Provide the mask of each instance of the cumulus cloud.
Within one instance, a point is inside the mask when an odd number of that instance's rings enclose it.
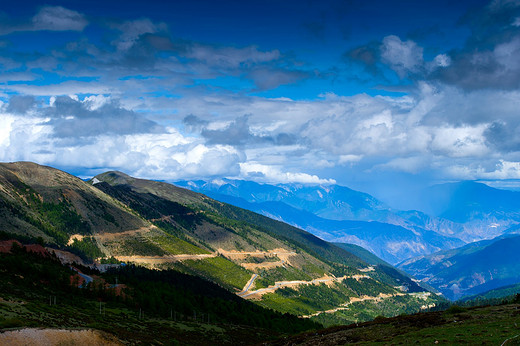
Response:
[[[316,184],[334,184],[337,182],[332,179],[322,179],[315,175],[311,175],[306,173],[295,172],[284,172],[277,167],[264,165],[252,162],[240,163],[241,175],[247,179],[251,179],[273,183],[273,182],[286,183],[297,182],[295,183]]]
[[[34,96],[26,95],[14,95],[9,101],[6,111],[10,113],[21,114],[26,114],[30,110],[36,105],[36,101]]]
[[[418,46],[415,42],[408,40],[403,42],[400,38],[394,35],[391,35],[384,38],[380,48],[382,61],[390,66],[401,78],[405,77],[408,73],[418,73],[422,69],[424,64],[423,55],[423,48]]]
[[[231,136],[231,130],[238,132],[242,143],[253,143],[252,135],[261,136],[267,133],[256,133],[253,129],[263,129],[272,133],[286,133],[297,140],[285,149],[272,143],[265,142],[246,150],[248,159],[266,166],[290,165],[293,172],[304,171],[304,167],[325,168],[339,165],[369,170],[373,168],[416,174],[423,172],[437,172],[438,176],[457,178],[464,176],[472,179],[490,170],[501,156],[518,149],[514,146],[520,120],[517,116],[520,105],[520,97],[516,91],[478,91],[466,92],[455,87],[422,82],[415,93],[401,97],[386,97],[362,95],[343,97],[332,94],[323,95],[323,99],[311,101],[304,100],[249,98],[238,99],[215,95],[210,98],[184,99],[177,105],[188,113],[197,111],[200,115],[199,121],[206,121],[204,127],[209,128],[217,113],[221,115],[220,119],[228,119],[226,123],[214,126],[212,135]],[[240,113],[250,110],[246,123]],[[497,113],[504,124],[501,130],[497,121]],[[237,145],[241,141],[232,142],[226,139],[226,144]],[[479,170],[474,167],[485,164],[485,169]],[[462,171],[459,167],[472,167]],[[500,138],[503,144],[496,142]]]
[[[244,154],[229,146],[218,145],[212,146],[203,144],[200,140],[185,137],[173,128],[167,128],[160,133],[132,133],[101,131],[85,140],[57,135],[56,124],[45,119],[51,116],[60,116],[76,110],[86,111],[69,100],[56,99],[58,110],[53,110],[54,114],[35,113],[31,116],[23,116],[4,113],[0,115],[0,161],[28,160],[60,167],[82,167],[86,173],[95,174],[108,169],[118,169],[134,175],[149,178],[174,179],[215,176],[237,176],[240,172],[239,164],[245,160]],[[62,103],[67,103],[64,107]]]

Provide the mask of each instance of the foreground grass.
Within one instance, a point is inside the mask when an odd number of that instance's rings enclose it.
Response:
[[[322,330],[315,333],[305,333],[291,338],[269,343],[271,345],[287,345],[291,344],[312,345],[340,345],[349,343],[364,344],[404,345],[411,344],[427,345],[438,344],[452,345],[457,344],[481,344],[502,345],[505,341],[505,345],[520,345],[520,304],[508,304],[506,305],[469,308],[454,307],[442,312],[432,312],[388,318],[378,318],[371,322],[334,327]]]
[[[79,268],[94,280],[86,287],[78,287],[81,282],[75,270],[63,265],[40,245],[32,246],[30,251],[14,242],[9,253],[0,253],[0,331],[25,328],[94,329],[109,333],[129,344],[183,344],[190,345],[213,344],[246,344],[255,343],[300,331],[320,328],[319,324],[262,308],[240,298],[217,285],[197,277],[171,270],[159,271],[129,265],[114,269],[102,274],[85,267]]]
[[[128,344],[138,344],[195,345],[206,344],[210,339],[213,344],[242,344],[257,343],[280,335],[268,330],[245,326],[226,324],[212,324],[210,315],[187,316],[176,313],[169,319],[153,317],[147,317],[146,311],[142,311],[130,310],[121,305],[114,303],[102,303],[100,312],[100,304],[95,301],[86,301],[81,304],[71,305],[58,301],[56,305],[42,302],[34,302],[19,300],[2,300],[0,302],[0,332],[28,327],[37,328],[76,329],[92,329],[101,330],[113,335]]]

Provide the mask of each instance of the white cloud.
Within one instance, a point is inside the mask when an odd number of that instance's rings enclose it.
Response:
[[[240,163],[241,175],[244,179],[252,179],[272,183],[276,182],[281,183],[293,183],[316,184],[334,184],[337,182],[333,179],[321,179],[316,175],[312,175],[305,173],[295,172],[284,172],[277,167],[264,165],[253,162]]]
[[[168,133],[156,134],[109,135],[98,135],[87,140],[60,139],[54,138],[52,126],[46,125],[42,117],[22,117],[3,113],[0,117],[0,161],[11,161],[26,160],[55,166],[80,167],[95,174],[105,170],[114,169],[121,170],[129,174],[145,178],[174,180],[186,178],[216,176],[237,176],[240,172],[239,164],[245,156],[230,146],[207,146],[192,138],[185,137],[173,128],[168,128]]]
[[[385,37],[382,42],[381,51],[381,55],[382,61],[390,66],[401,78],[406,76],[409,73],[416,73],[420,71],[424,63],[423,56],[423,48],[418,46],[416,43],[410,40],[403,41],[398,37],[394,35],[390,35]]]
[[[448,67],[451,63],[451,59],[448,55],[444,54],[438,54],[434,59],[432,63],[433,67],[433,68],[438,67]]]
[[[513,162],[501,160],[496,165],[496,169],[491,172],[487,172],[479,174],[479,178],[484,179],[520,179],[520,162]]]
[[[433,128],[433,139],[431,143],[431,147],[433,151],[439,151],[443,154],[452,157],[473,157],[475,158],[485,156],[489,154],[489,150],[486,144],[486,140],[484,136],[484,132],[487,128],[487,125],[478,125],[480,126],[448,127]]]
[[[341,164],[345,164],[350,163],[348,164],[353,164],[360,161],[364,157],[361,155],[355,155],[347,154],[345,155],[340,155],[339,158],[338,162]]]

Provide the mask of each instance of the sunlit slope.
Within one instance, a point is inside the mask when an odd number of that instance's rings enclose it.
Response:
[[[371,265],[349,252],[299,229],[246,210],[213,200],[203,195],[164,183],[133,178],[119,172],[111,172],[100,175],[87,182],[59,170],[30,163],[0,164],[0,207],[2,232],[18,237],[33,238],[49,246],[77,254],[85,260],[132,262],[147,267],[159,269],[175,269],[209,279],[243,298],[274,309],[321,321],[326,324],[365,320],[381,315],[391,315],[423,309],[436,303],[438,298],[409,281],[405,282],[400,274],[375,265]]]
[[[102,240],[104,236],[146,228],[152,225],[137,215],[134,211],[78,178],[56,169],[27,162],[0,163],[0,226],[2,231],[35,238],[41,237],[43,242],[59,246],[70,245],[70,250],[74,249],[81,252],[88,257],[99,257],[110,255],[110,251],[104,249]]]
[[[207,251],[216,257],[193,258],[171,263],[162,263],[161,267],[172,267],[212,278],[218,282],[237,288],[242,279],[242,289],[238,294],[245,298],[254,300],[265,306],[307,317],[323,319],[325,323],[336,323],[341,320],[364,320],[382,313],[377,304],[391,306],[386,313],[391,315],[397,311],[412,311],[432,305],[437,297],[419,293],[423,290],[400,274],[369,264],[347,251],[320,239],[305,231],[246,210],[213,200],[203,195],[165,183],[132,178],[118,172],[108,172],[94,177],[95,186],[136,210],[142,210],[141,214],[157,226],[179,235]],[[365,315],[360,312],[372,311]],[[239,266],[239,270],[231,265]]]

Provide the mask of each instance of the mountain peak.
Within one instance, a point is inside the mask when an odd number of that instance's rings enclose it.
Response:
[[[105,182],[111,185],[123,185],[131,183],[131,182],[136,179],[126,174],[119,171],[109,171],[95,176],[92,180],[96,179],[97,181],[101,182]]]

